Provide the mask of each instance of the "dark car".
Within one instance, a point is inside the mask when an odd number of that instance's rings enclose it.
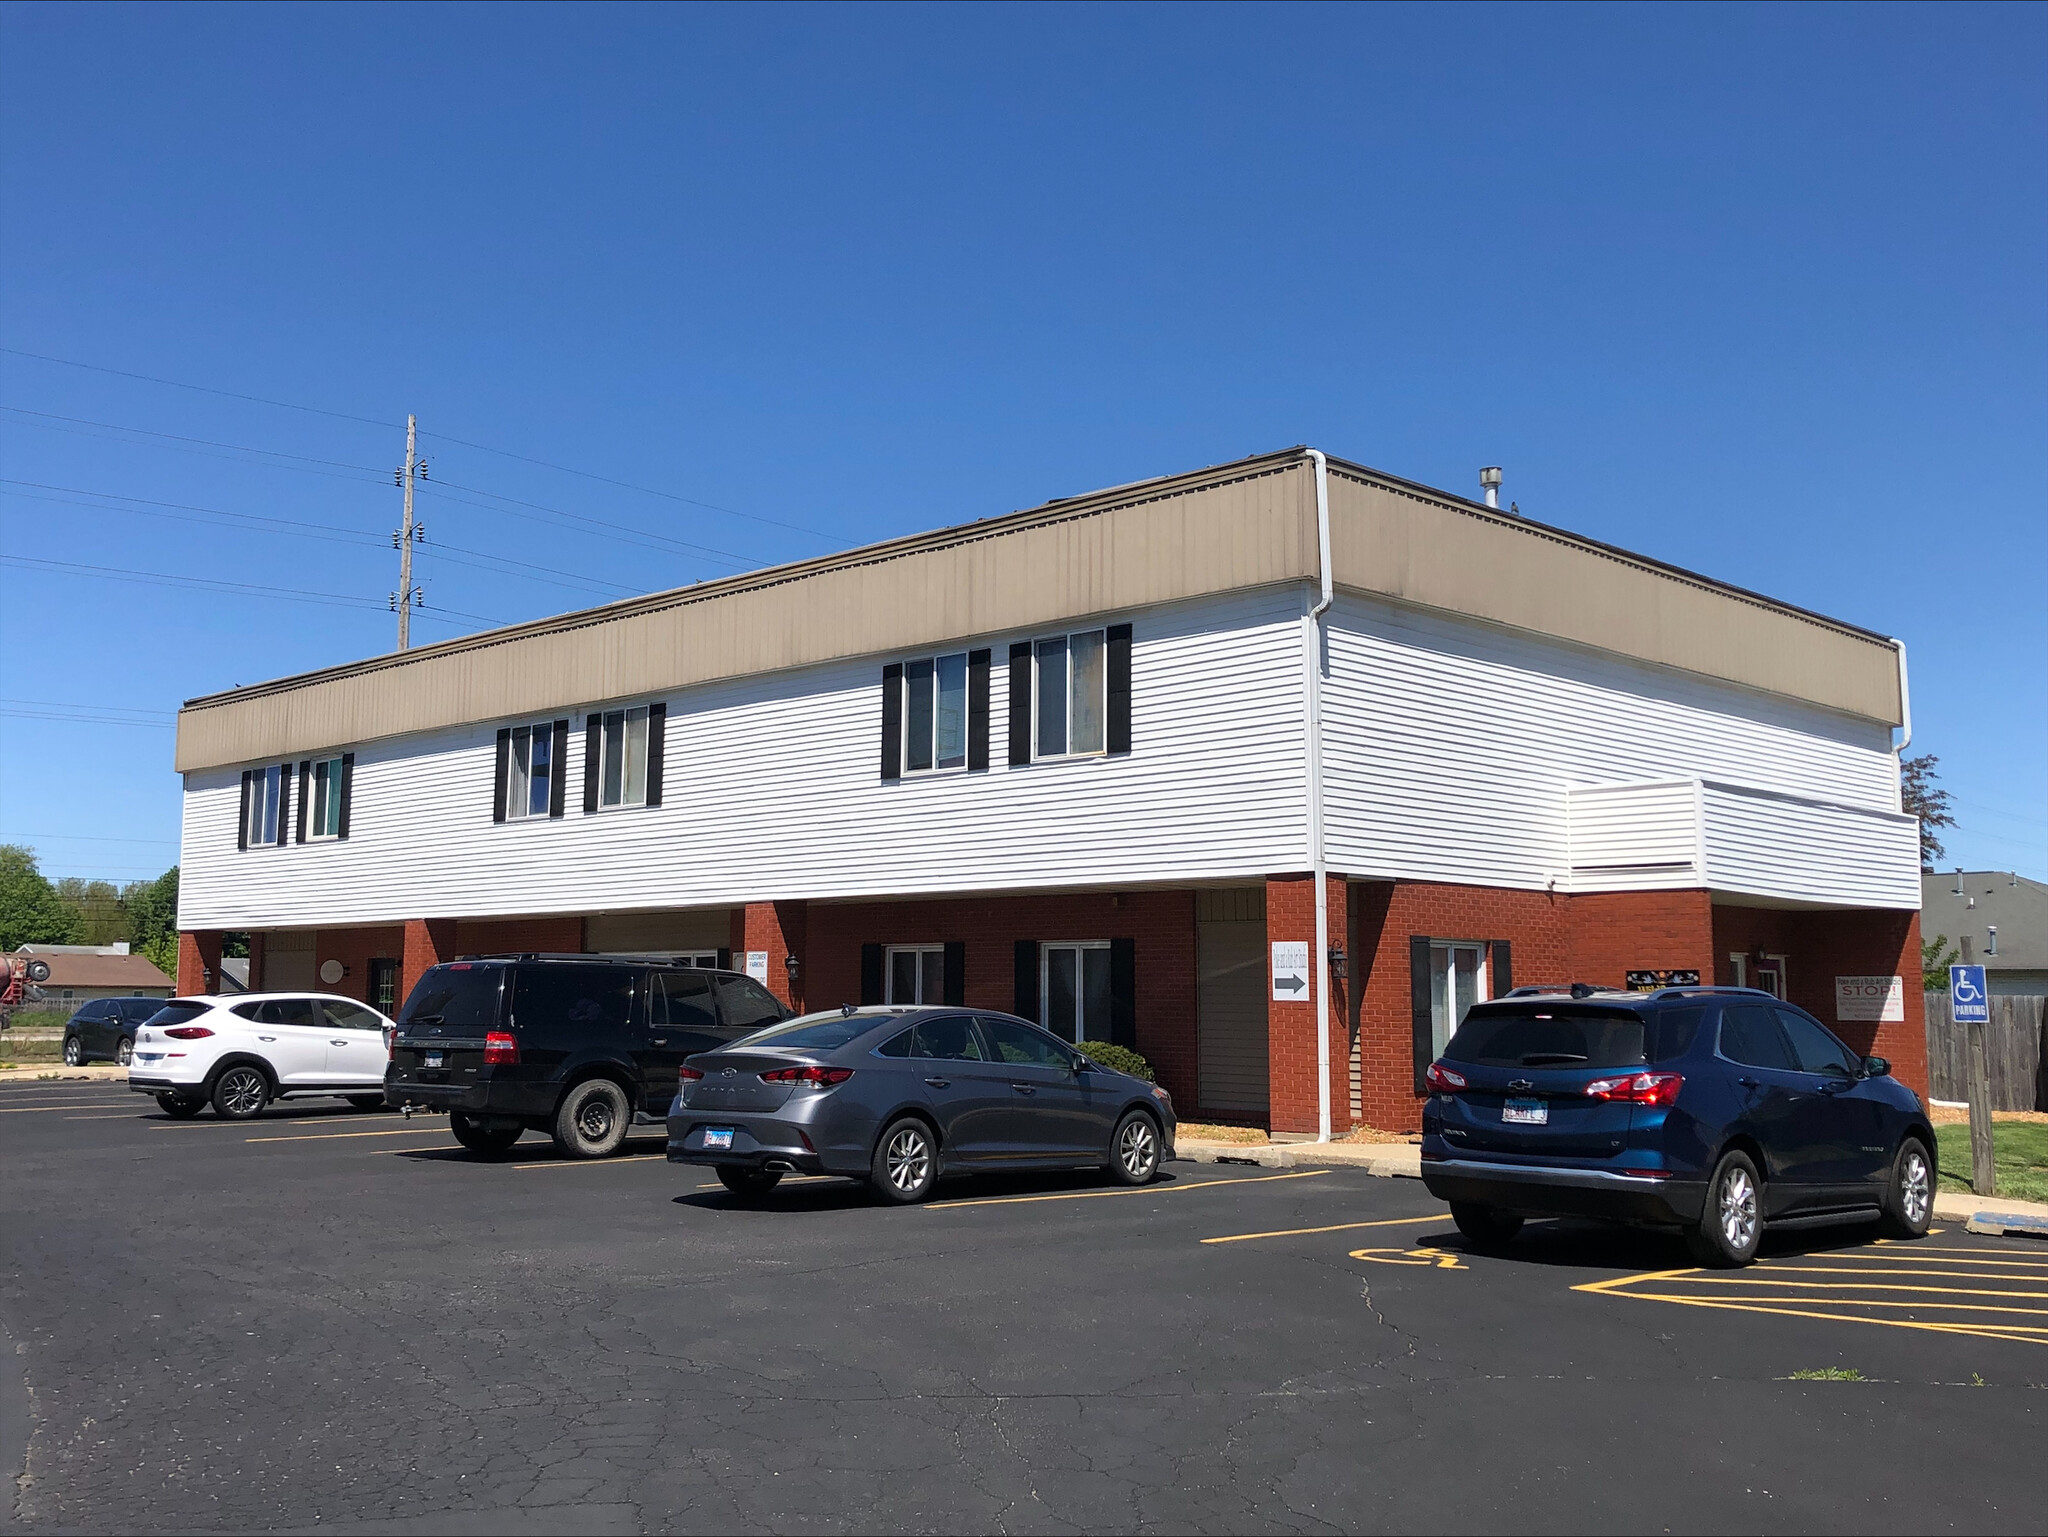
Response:
[[[1879,1057],[1859,1057],[1809,1014],[1762,991],[1734,988],[1670,988],[1646,994],[1614,993],[1575,983],[1571,988],[1519,988],[1502,1000],[1474,1005],[1428,1073],[1421,1166],[1427,1188],[1448,1202],[1460,1231],[1479,1246],[1505,1244],[1529,1215],[1583,1216],[1680,1231],[1705,1265],[1741,1265],[1754,1258],[1764,1227],[1876,1222],[1894,1237],[1921,1237],[1932,1217],[1935,1139],[1923,1105]]]
[[[78,1066],[97,1059],[111,1059],[126,1067],[131,1061],[136,1034],[141,1025],[165,1006],[167,999],[148,997],[124,997],[90,1001],[81,1006],[66,1023],[62,1057],[67,1066]]]
[[[471,958],[430,968],[412,989],[398,1023],[385,1076],[385,1102],[448,1111],[456,1139],[475,1152],[504,1152],[528,1129],[547,1131],[566,1155],[589,1158],[615,1153],[636,1119],[657,1121],[673,1100],[683,1059],[790,1017],[787,1008],[745,974],[653,960],[527,954]]]
[[[1014,1016],[953,1008],[847,1008],[837,1013],[805,1015],[688,1060],[668,1122],[669,1160],[713,1167],[727,1188],[749,1197],[765,1194],[787,1173],[838,1175],[868,1182],[886,1200],[910,1203],[928,1197],[940,1175],[986,1170],[1102,1168],[1124,1184],[1145,1185],[1171,1155],[1178,1121],[1165,1089],[1101,1065],[1036,1026]]]

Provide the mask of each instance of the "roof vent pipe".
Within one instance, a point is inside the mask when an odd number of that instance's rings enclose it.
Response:
[[[1500,466],[1484,467],[1480,472],[1480,481],[1483,489],[1485,502],[1488,507],[1497,509],[1499,505],[1498,494],[1502,479],[1502,472]]]

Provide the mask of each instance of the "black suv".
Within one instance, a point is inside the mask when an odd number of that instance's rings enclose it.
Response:
[[[791,1011],[744,974],[656,960],[565,955],[476,956],[433,967],[413,987],[400,1018],[385,1079],[386,1102],[449,1111],[455,1138],[472,1151],[502,1154],[528,1129],[547,1131],[565,1155],[588,1159],[616,1153],[635,1119],[662,1120],[675,1094],[682,1060],[789,1017]]]
[[[131,1061],[137,1029],[169,1001],[163,998],[124,997],[90,1001],[79,1008],[67,1022],[63,1044],[63,1060],[67,1066],[79,1066],[98,1058],[108,1058],[126,1067]]]

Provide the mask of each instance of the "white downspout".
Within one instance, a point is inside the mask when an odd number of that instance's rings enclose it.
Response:
[[[1329,1142],[1332,1134],[1332,1117],[1328,967],[1330,943],[1323,798],[1321,696],[1322,620],[1334,601],[1326,457],[1320,450],[1304,450],[1314,465],[1320,583],[1320,597],[1304,617],[1303,634],[1309,852],[1314,886],[1315,942],[1310,961],[1311,998],[1316,1013],[1318,1088],[1318,1142]]]
[[[1905,642],[1893,637],[1890,641],[1897,653],[1899,670],[1899,685],[1903,736],[1894,750],[1895,764],[1899,771],[1894,777],[1898,787],[1897,806],[1903,811],[1902,777],[1904,756],[1912,741],[1913,731],[1907,651]]]

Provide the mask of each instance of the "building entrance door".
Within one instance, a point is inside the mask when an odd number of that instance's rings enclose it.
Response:
[[[1198,1106],[1203,1112],[1264,1121],[1270,1110],[1265,951],[1266,929],[1263,888],[1203,890],[1197,893],[1198,990],[1197,995],[1198,1063]]]

